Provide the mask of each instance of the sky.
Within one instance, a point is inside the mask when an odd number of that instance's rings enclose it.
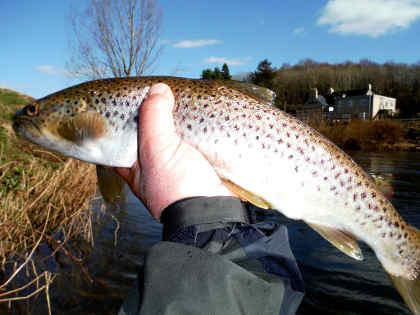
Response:
[[[163,14],[160,42],[164,48],[150,75],[172,75],[199,78],[203,69],[219,67],[226,62],[229,66],[231,74],[235,75],[255,71],[259,62],[267,58],[275,68],[285,63],[293,65],[307,58],[320,62],[339,63],[347,61],[357,62],[366,58],[376,62],[416,63],[420,62],[420,0],[268,0],[262,1],[240,0],[203,0],[199,1],[185,0],[156,0]],[[71,77],[65,67],[71,56],[70,44],[72,37],[69,15],[72,7],[84,7],[86,0],[18,0],[14,1],[0,0],[0,88],[9,88],[39,98],[80,82],[80,78]]]

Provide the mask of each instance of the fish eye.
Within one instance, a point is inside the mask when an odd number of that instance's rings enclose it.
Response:
[[[26,108],[26,114],[30,116],[34,116],[38,114],[39,104],[35,103],[31,103],[33,104],[29,104]]]

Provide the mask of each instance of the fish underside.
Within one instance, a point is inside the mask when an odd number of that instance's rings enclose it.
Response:
[[[72,157],[99,165],[114,167],[131,167],[137,158],[138,110],[153,83],[164,82],[170,86],[175,96],[174,120],[177,133],[206,157],[224,183],[239,196],[262,208],[277,209],[287,217],[304,221],[340,250],[355,259],[362,260],[363,255],[355,240],[362,240],[370,246],[412,311],[420,314],[420,290],[419,271],[420,254],[418,230],[405,222],[368,174],[345,153],[323,136],[304,123],[250,94],[228,83],[171,77],[133,77],[91,81],[77,85],[42,98],[26,106],[14,115],[14,127],[17,133],[42,146]]]

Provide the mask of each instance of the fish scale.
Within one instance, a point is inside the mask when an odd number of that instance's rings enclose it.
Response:
[[[35,101],[16,114],[14,127],[17,132],[34,142],[75,158],[102,165],[131,167],[137,158],[137,136],[138,110],[152,84],[163,82],[170,86],[175,96],[174,119],[176,131],[181,137],[204,155],[227,186],[243,198],[259,206],[277,209],[289,218],[303,220],[339,249],[353,258],[362,259],[362,253],[354,240],[359,239],[367,243],[372,249],[410,308],[416,313],[420,312],[419,299],[420,283],[418,278],[420,257],[418,230],[407,225],[390,202],[376,186],[374,181],[345,153],[316,131],[297,119],[226,83],[169,77],[140,77],[98,80],[86,82]]]

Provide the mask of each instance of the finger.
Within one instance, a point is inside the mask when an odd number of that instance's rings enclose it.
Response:
[[[177,136],[174,125],[172,112],[174,105],[174,97],[169,87],[166,84],[160,83],[153,86],[150,90],[147,98],[139,110],[139,134],[140,154],[147,152],[154,156],[154,150],[166,147],[169,144],[176,142]]]
[[[114,168],[116,172],[116,173],[120,175],[125,181],[128,181],[130,177],[131,170],[130,168],[120,167],[116,167]]]

